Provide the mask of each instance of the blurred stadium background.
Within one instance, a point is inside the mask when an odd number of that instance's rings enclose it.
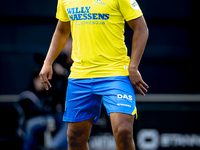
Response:
[[[150,86],[148,94],[144,97],[136,95],[137,99],[138,113],[139,117],[134,126],[134,139],[138,150],[187,150],[200,149],[200,90],[199,86],[200,82],[200,58],[199,60],[200,49],[199,42],[200,40],[198,0],[137,0],[143,12],[149,28],[149,39],[139,69],[146,83]],[[37,138],[34,149],[65,149],[65,146],[52,146],[52,142],[60,131],[61,128],[66,126],[61,121],[64,104],[64,92],[66,88],[62,83],[66,83],[70,61],[66,62],[69,57],[69,52],[63,53],[56,62],[55,70],[56,78],[54,82],[56,89],[53,89],[50,94],[43,91],[38,94],[45,99],[38,102],[33,93],[38,91],[32,89],[33,79],[37,79],[37,74],[41,66],[48,49],[57,21],[55,17],[57,0],[47,1],[31,0],[27,1],[23,0],[10,0],[8,1],[2,1],[0,7],[0,109],[0,149],[7,149],[12,148],[25,149],[27,130],[27,120],[38,116],[42,117],[37,120],[42,127],[32,133],[38,132]],[[106,117],[104,108],[102,108],[102,115],[99,121],[92,130],[89,145],[92,150],[111,150],[115,149],[115,145],[110,126],[108,117]],[[131,49],[132,31],[126,24],[125,40],[129,50]],[[66,141],[61,135],[59,140]],[[22,92],[29,90],[26,94]],[[66,49],[70,49],[69,45]]]

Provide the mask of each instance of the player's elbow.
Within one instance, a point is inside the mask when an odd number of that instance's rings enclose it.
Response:
[[[149,34],[149,30],[147,26],[146,22],[143,22],[141,23],[137,26],[135,26],[134,32],[138,31],[139,32],[148,36]]]
[[[145,25],[142,30],[143,30],[143,32],[148,38],[149,34],[149,30],[147,26],[148,25]]]
[[[134,35],[135,34],[139,36],[143,36],[142,37],[147,39],[149,35],[149,30],[146,24],[143,24],[143,25],[136,27],[134,31]]]

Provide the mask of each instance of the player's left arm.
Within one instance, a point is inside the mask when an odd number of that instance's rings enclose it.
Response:
[[[141,94],[145,97],[145,93],[143,92],[147,92],[147,88],[149,88],[149,87],[143,80],[138,70],[138,67],[141,59],[147,42],[148,36],[148,29],[145,20],[143,16],[139,17],[139,18],[128,21],[127,22],[128,24],[132,29],[134,31],[132,41],[132,47],[131,58],[129,66],[129,77],[132,84],[134,88],[135,89]]]

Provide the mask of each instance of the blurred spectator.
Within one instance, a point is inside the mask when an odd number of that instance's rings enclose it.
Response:
[[[70,38],[60,56],[57,58],[53,66],[53,79],[51,80],[52,88],[48,91],[44,90],[39,78],[39,70],[43,63],[44,58],[42,55],[38,54],[35,55],[36,62],[41,66],[34,70],[30,86],[27,91],[23,92],[19,95],[19,102],[25,112],[25,116],[26,120],[24,127],[25,129],[23,139],[23,150],[39,149],[40,146],[43,146],[47,148],[67,148],[67,138],[66,134],[67,128],[67,123],[62,122],[62,116],[64,107],[67,82],[67,79],[70,71],[70,67],[72,63],[71,57],[71,38]]]

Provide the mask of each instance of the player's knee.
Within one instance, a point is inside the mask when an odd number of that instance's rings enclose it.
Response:
[[[76,130],[68,130],[67,133],[67,138],[68,144],[72,147],[80,146],[81,145],[87,142],[88,138],[87,134],[84,133],[84,131]]]
[[[121,127],[118,127],[115,133],[116,147],[117,145],[118,149],[132,149],[130,150],[134,149],[133,140],[132,128],[131,130],[129,127],[123,126],[119,126]]]
[[[115,134],[116,134],[117,138],[119,138],[123,141],[122,139],[126,140],[128,137],[128,139],[131,138],[132,140],[132,129],[128,128],[130,127],[125,126],[121,126],[119,127],[118,127]]]

